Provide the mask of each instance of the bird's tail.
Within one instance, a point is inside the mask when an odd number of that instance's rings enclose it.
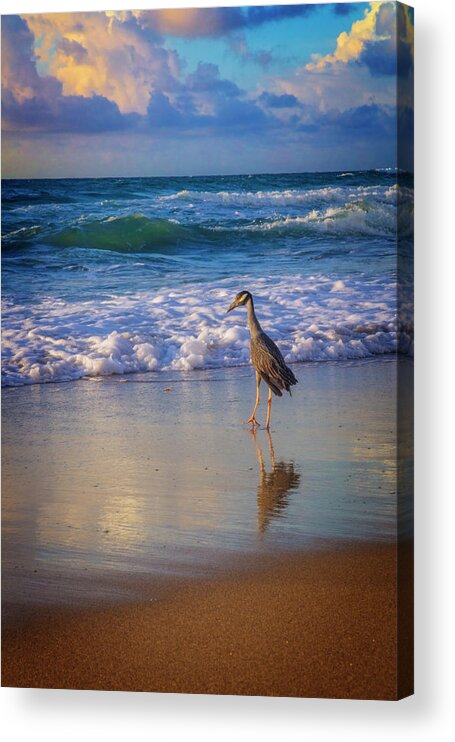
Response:
[[[291,391],[289,387],[298,383],[298,381],[293,372],[290,368],[286,366],[284,375],[285,379],[285,386],[291,397],[292,395]]]

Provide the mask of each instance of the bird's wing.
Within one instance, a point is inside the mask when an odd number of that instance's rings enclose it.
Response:
[[[276,344],[265,333],[261,333],[252,341],[251,350],[252,362],[266,382],[270,385],[275,392],[274,386],[280,389],[285,389],[289,391],[289,386],[298,382],[292,371],[288,368],[280,351]]]
[[[263,333],[259,337],[261,343],[273,357],[276,362],[281,368],[285,368],[286,366],[284,359],[280,350],[273,340],[269,336]]]

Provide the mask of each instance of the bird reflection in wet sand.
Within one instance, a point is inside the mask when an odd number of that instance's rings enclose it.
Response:
[[[257,492],[258,522],[258,529],[260,536],[264,535],[271,519],[280,515],[287,507],[290,493],[298,488],[300,483],[300,474],[296,471],[293,462],[276,461],[272,438],[270,432],[266,431],[268,439],[272,471],[267,472],[263,457],[262,450],[258,442],[256,430],[250,432],[256,444],[260,476]]]

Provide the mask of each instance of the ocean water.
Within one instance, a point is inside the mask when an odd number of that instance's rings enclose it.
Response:
[[[410,177],[387,170],[377,171],[170,178],[123,178],[4,181],[2,190],[3,318],[2,384],[7,386],[79,379],[85,377],[138,372],[182,371],[248,364],[249,338],[244,309],[225,314],[236,292],[247,289],[254,295],[256,309],[264,329],[279,343],[287,362],[357,359],[401,351],[412,352],[412,339],[404,332],[398,333],[397,306],[397,229],[400,233],[402,250],[412,249],[412,183]]]

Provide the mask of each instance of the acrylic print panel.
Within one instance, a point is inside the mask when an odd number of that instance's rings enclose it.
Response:
[[[396,700],[412,693],[412,426],[413,12],[408,6],[389,2],[5,15],[2,19],[3,177],[3,684],[8,686]]]

